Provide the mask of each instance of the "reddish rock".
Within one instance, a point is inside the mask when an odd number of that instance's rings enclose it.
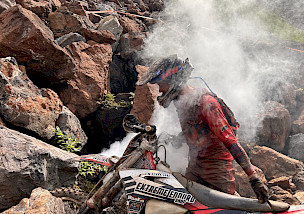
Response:
[[[54,136],[55,124],[62,110],[63,105],[57,94],[50,89],[40,89],[31,82],[24,73],[20,71],[14,58],[7,58],[0,59],[0,109],[0,113],[4,119],[8,122],[36,133],[43,138],[50,139]]]
[[[92,13],[89,13],[89,18],[92,22],[93,23],[99,23],[97,22],[101,21],[102,17],[100,15]]]
[[[75,14],[72,14],[67,11],[64,11],[64,8],[60,8],[62,9],[58,12],[53,12],[49,14],[48,19],[50,29],[53,31],[55,37],[57,38],[62,36],[71,32],[78,33],[82,34],[82,30],[87,28],[90,29],[95,29],[95,25],[90,21],[88,17]]]
[[[70,3],[66,4],[65,4],[69,10],[70,11],[75,14],[83,16],[87,16],[86,11],[88,8],[89,7],[87,2],[83,1],[71,1]]]
[[[109,72],[109,65],[112,59],[112,50],[110,44],[101,44],[91,41],[90,40],[89,44],[83,42],[73,43],[65,48],[70,52],[74,59],[77,63],[77,67],[75,71],[75,76],[67,81],[67,87],[61,91],[60,96],[63,101],[68,108],[78,117],[82,118],[95,111],[100,104],[101,99],[102,100],[105,90],[108,90]]]
[[[123,33],[137,32],[141,32],[143,31],[143,27],[135,21],[129,18],[124,16],[120,16],[118,19],[118,20],[120,24],[123,28]]]
[[[20,201],[18,205],[14,206],[7,210],[1,213],[4,214],[12,214],[10,213],[19,214],[31,214],[35,213],[52,214],[62,214],[66,213],[65,211],[64,204],[61,198],[54,197],[50,192],[46,190],[39,187],[33,190],[30,196],[30,198],[25,198]]]
[[[148,85],[141,86],[137,86],[135,91],[135,95],[133,103],[133,107],[130,114],[134,114],[142,123],[147,123],[151,118],[152,114],[154,110],[156,99],[159,93],[158,88],[158,86],[154,84],[146,84]],[[143,66],[138,65],[137,64],[136,69],[138,72],[139,77],[145,72],[149,69],[148,68]]]
[[[14,56],[20,64],[26,65],[27,69],[29,75],[34,76],[38,79],[46,81],[54,81],[67,78],[71,76],[74,65],[71,58],[68,53],[54,42],[54,37],[52,32],[37,15],[17,4],[16,6],[12,7],[0,14],[0,57]]]
[[[285,147],[285,143],[290,133],[291,125],[291,120],[290,115],[287,109],[282,105],[274,101],[270,101],[265,104],[264,113],[260,116],[262,119],[262,123],[261,127],[257,130],[257,135],[259,139],[258,144],[267,146],[272,148],[278,151],[283,151],[284,147]]]
[[[303,162],[294,159],[280,153],[272,149],[267,147],[255,146],[249,146],[248,145],[249,149],[246,149],[247,153],[249,156],[253,164],[261,169],[264,173],[267,180],[272,180],[270,179],[278,178],[284,176],[289,176],[293,177],[297,175],[297,174],[301,172],[304,166]]]
[[[50,12],[57,9],[61,6],[61,2],[58,0],[16,0],[16,4],[17,3],[21,5],[25,8],[31,11],[36,14],[40,17],[47,17]]]
[[[290,189],[294,188],[294,184],[291,183],[291,177],[284,176],[274,179],[270,180],[268,183],[270,187],[273,186],[278,186],[285,190],[292,190]]]
[[[114,36],[110,31],[106,30],[96,30],[84,28],[81,31],[82,35],[87,39],[85,40],[92,40],[99,43],[103,43],[114,44],[116,42],[116,38]]]

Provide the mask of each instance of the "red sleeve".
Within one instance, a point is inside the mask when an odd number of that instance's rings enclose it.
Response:
[[[243,169],[250,179],[255,172],[251,163],[246,153],[240,144],[239,144],[237,139],[222,110],[222,108],[218,102],[213,96],[207,95],[202,98],[200,105],[202,108],[201,114],[203,118],[203,121],[205,121],[209,127],[211,131],[215,134],[230,152],[233,157],[237,162]]]

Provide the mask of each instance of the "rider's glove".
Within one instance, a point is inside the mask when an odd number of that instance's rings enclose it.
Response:
[[[269,190],[267,186],[262,182],[261,181],[259,178],[256,177],[250,180],[250,181],[252,188],[256,194],[259,202],[262,203],[264,203],[268,201],[269,194]]]

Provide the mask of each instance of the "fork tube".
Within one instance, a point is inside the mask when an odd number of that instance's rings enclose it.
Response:
[[[115,171],[113,174],[113,177],[106,182],[95,192],[91,198],[87,200],[87,206],[94,209],[101,205],[101,201],[102,199],[105,195],[115,184],[119,179],[119,170],[122,169],[129,168],[143,155],[145,150],[139,148],[130,154],[130,155]]]

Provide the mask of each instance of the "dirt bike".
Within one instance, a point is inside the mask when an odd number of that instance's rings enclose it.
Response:
[[[109,167],[108,171],[100,180],[97,185],[101,185],[92,196],[85,199],[81,199],[83,203],[78,213],[83,214],[92,212],[92,210],[96,213],[115,213],[113,206],[117,206],[116,213],[148,214],[156,213],[160,214],[175,213],[193,213],[197,214],[214,213],[249,213],[256,212],[268,213],[273,212],[292,213],[296,214],[304,213],[304,205],[291,206],[287,203],[272,201],[263,204],[259,203],[257,199],[253,199],[230,195],[225,193],[214,190],[200,184],[189,180],[179,173],[172,172],[169,166],[165,161],[161,161],[158,152],[159,148],[164,146],[156,135],[156,126],[141,124],[139,120],[132,115],[127,115],[123,121],[123,126],[126,131],[138,133],[135,137],[132,138],[125,150],[121,158],[113,157],[105,157],[99,154],[80,156],[75,159],[77,161],[92,161],[101,165]]]

